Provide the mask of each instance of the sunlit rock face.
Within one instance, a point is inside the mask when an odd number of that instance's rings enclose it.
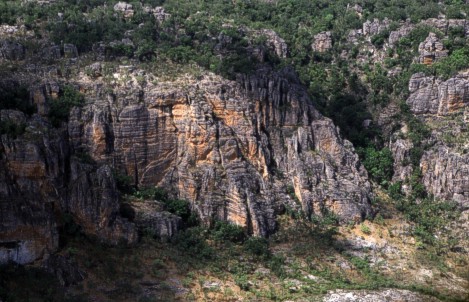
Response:
[[[100,95],[96,101],[82,109],[73,111],[69,127],[70,138],[74,149],[86,149],[97,162],[111,164],[133,178],[139,186],[162,186],[180,198],[189,200],[193,208],[207,225],[217,220],[226,220],[245,227],[253,234],[266,236],[274,232],[276,226],[275,217],[287,206],[300,208],[309,215],[321,215],[328,211],[336,213],[345,221],[363,218],[369,211],[368,201],[370,190],[366,172],[360,164],[351,144],[341,138],[337,129],[329,119],[323,117],[315,109],[292,71],[275,72],[263,70],[253,76],[240,76],[235,82],[207,74],[198,79],[186,79],[183,86],[177,81],[142,87],[137,86],[114,90],[114,94],[101,94],[91,86],[84,89]]]

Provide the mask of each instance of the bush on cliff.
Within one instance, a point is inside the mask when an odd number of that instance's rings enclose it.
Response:
[[[51,100],[50,103],[49,115],[48,116],[52,125],[55,127],[60,127],[63,122],[68,122],[70,112],[73,107],[80,107],[84,106],[85,101],[83,95],[70,85],[64,87],[60,97],[56,100]]]

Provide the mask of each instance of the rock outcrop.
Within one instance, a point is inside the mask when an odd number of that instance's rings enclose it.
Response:
[[[133,5],[125,2],[119,2],[114,5],[114,11],[119,12],[120,12],[123,14],[124,18],[131,18],[134,14]]]
[[[446,81],[443,81],[433,76],[426,76],[422,73],[417,73],[412,76],[409,83],[410,96],[407,101],[407,103],[414,114],[428,114],[447,115],[458,111],[465,108],[465,107],[469,101],[469,74],[465,73],[460,74]]]
[[[433,76],[425,76],[422,72],[412,75],[409,84],[410,95],[407,102],[412,113],[420,118],[432,131],[429,147],[425,150],[419,164],[422,174],[422,179],[427,192],[440,199],[456,201],[462,210],[469,208],[469,157],[467,153],[467,127],[464,117],[469,101],[469,78],[466,72],[444,81]],[[390,146],[395,158],[394,172],[394,179],[404,181],[410,178],[412,171],[411,165],[404,165],[405,159],[410,157],[410,153],[413,146],[408,140],[398,139]]]
[[[156,7],[154,8],[148,8],[147,11],[148,12],[153,14],[157,20],[157,21],[161,23],[167,20],[171,17],[171,14],[167,13],[163,7]]]
[[[385,18],[384,20],[375,19],[372,21],[367,20],[367,21],[363,23],[362,34],[365,36],[370,36],[376,35],[380,33],[388,28],[391,22],[389,19]]]
[[[295,75],[290,72],[277,73],[266,70],[252,76],[241,76],[235,83],[209,74],[198,80],[185,80],[184,89],[177,81],[156,86],[148,84],[143,91],[140,87],[115,90],[115,95],[99,95],[97,101],[81,110],[74,111],[69,124],[69,131],[74,149],[85,149],[100,163],[111,164],[133,178],[138,186],[161,186],[173,191],[178,198],[189,200],[193,208],[207,225],[216,220],[227,220],[245,227],[254,234],[265,236],[275,231],[275,217],[285,206],[296,207],[300,206],[307,215],[320,215],[328,210],[337,213],[343,220],[360,219],[369,213],[368,197],[370,189],[365,170],[360,164],[351,144],[340,138],[338,131],[329,119],[324,118],[312,107],[305,91],[298,83]]]
[[[461,154],[445,146],[438,146],[437,148],[433,148],[424,153],[420,164],[423,176],[423,183],[429,192],[438,198],[445,200],[449,200],[457,202],[463,210],[469,209],[469,156],[466,154]]]
[[[156,201],[140,201],[132,203],[131,208],[134,212],[134,222],[141,231],[148,233],[164,241],[173,237],[177,234],[178,231],[182,229],[182,219],[178,216],[165,211],[164,205]]]
[[[391,289],[376,291],[368,291],[364,290],[360,291],[351,291],[339,290],[331,291],[323,298],[322,302],[364,302],[387,301],[417,302],[436,302],[441,301],[433,297],[420,294],[412,292],[407,290]]]
[[[342,139],[333,123],[316,111],[294,72],[288,69],[276,73],[267,68],[254,75],[238,77],[234,82],[206,73],[200,78],[182,78],[158,84],[147,83],[143,86],[137,81],[125,81],[110,90],[99,76],[99,66],[93,66],[87,76],[74,85],[87,96],[87,106],[72,109],[67,128],[55,129],[47,122],[50,101],[59,98],[61,83],[51,80],[30,87],[32,104],[36,106],[38,114],[27,116],[15,110],[1,110],[0,117],[25,125],[25,133],[15,138],[2,134],[0,148],[0,203],[1,213],[0,262],[28,263],[52,253],[58,248],[60,217],[67,214],[88,234],[108,243],[135,242],[137,238],[136,225],[121,217],[122,211],[111,167],[132,177],[136,186],[162,186],[175,197],[190,201],[192,209],[201,217],[202,222],[209,225],[217,220],[226,220],[244,227],[252,234],[267,236],[276,230],[276,216],[284,211],[286,207],[304,211],[308,215],[323,215],[332,211],[344,221],[360,220],[369,214],[370,184],[350,142]],[[134,219],[139,228],[148,228],[160,238],[171,238],[181,226],[181,220],[177,216],[155,209],[149,212],[136,207]],[[122,68],[117,73],[125,73],[127,78],[145,75],[141,70]],[[91,155],[95,163],[80,159],[83,153]]]
[[[321,52],[325,52],[331,48],[332,48],[332,35],[330,31],[325,31],[327,32],[322,32],[315,35],[314,37],[314,41],[312,47],[314,51]]]
[[[418,49],[419,55],[417,62],[421,64],[430,65],[435,62],[443,58],[448,56],[448,50],[445,50],[443,44],[440,40],[435,33],[430,32],[428,37],[420,44]]]
[[[63,46],[64,52],[64,56],[67,58],[74,58],[78,57],[78,51],[76,46],[72,44],[64,44],[64,48]]]
[[[25,56],[25,47],[21,44],[20,43],[15,41],[3,40],[4,41],[0,41],[0,60],[2,59],[6,60],[15,61],[24,60]]]
[[[380,33],[388,29],[390,25],[391,21],[386,18],[384,20],[374,19],[372,21],[368,20],[364,22],[361,29],[351,29],[347,37],[347,41],[350,43],[356,44],[363,38],[367,38],[368,43],[371,37]]]
[[[267,39],[267,44],[275,53],[278,57],[282,58],[286,58],[288,53],[288,48],[287,44],[284,39],[279,36],[275,31],[267,29],[265,29],[257,32],[258,35],[265,36]]]
[[[429,26],[439,31],[444,35],[448,35],[450,29],[455,28],[462,28],[464,32],[466,37],[469,36],[469,23],[464,19],[440,19],[430,18],[422,21],[417,25],[413,24],[408,21],[402,23],[400,27],[396,30],[390,32],[389,38],[388,42],[390,47],[395,46],[398,41],[402,38],[407,36],[419,25]]]
[[[60,255],[51,255],[43,262],[43,268],[48,272],[56,277],[61,286],[68,286],[76,284],[80,282],[85,279],[86,273],[80,270],[76,262],[64,256]]]

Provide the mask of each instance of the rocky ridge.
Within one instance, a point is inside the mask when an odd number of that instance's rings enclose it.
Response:
[[[448,56],[448,50],[445,50],[443,44],[440,40],[435,33],[430,32],[429,36],[420,44],[418,50],[420,55],[418,59],[418,63],[427,65],[431,65],[432,63],[437,61]]]

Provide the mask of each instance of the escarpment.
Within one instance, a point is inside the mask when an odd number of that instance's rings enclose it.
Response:
[[[302,211],[308,216],[334,213],[343,221],[360,220],[370,213],[369,199],[371,192],[366,172],[360,163],[351,143],[341,138],[338,130],[331,121],[317,112],[293,71],[287,69],[279,72],[266,69],[252,75],[239,76],[235,81],[206,73],[198,78],[185,77],[155,84],[148,82],[144,85],[132,81],[112,86],[98,78],[82,77],[74,84],[86,95],[86,106],[72,108],[68,122],[56,130],[47,120],[51,104],[64,90],[63,82],[47,79],[43,85],[31,85],[31,101],[39,113],[28,116],[16,110],[2,110],[2,120],[11,120],[25,127],[24,133],[16,137],[2,135],[1,164],[3,168],[1,185],[2,221],[2,261],[30,262],[58,249],[62,216],[70,214],[83,231],[109,243],[134,242],[138,239],[135,225],[119,215],[119,196],[113,174],[120,173],[131,177],[133,185],[141,188],[158,186],[168,191],[172,196],[189,201],[193,210],[207,226],[218,220],[224,220],[245,227],[249,233],[260,236],[272,234],[276,228],[276,216],[288,209]],[[170,235],[175,235],[172,225]]]
[[[71,153],[67,132],[63,130],[53,129],[45,118],[36,114],[29,118],[17,110],[0,110],[1,122],[13,123],[18,127],[24,127],[24,133],[15,137],[8,133],[1,135],[0,158],[0,215],[1,219],[0,230],[0,262],[5,263],[11,261],[22,264],[31,262],[57,250],[59,246],[59,230],[63,225],[64,217],[69,214],[85,233],[96,236],[101,241],[112,244],[121,242],[134,243],[137,239],[135,226],[119,216],[118,194],[110,167],[105,165],[99,166],[85,163]]]
[[[179,198],[188,200],[204,222],[209,224],[216,220],[226,220],[245,227],[253,234],[266,236],[275,231],[275,217],[286,207],[301,209],[308,215],[322,215],[328,211],[335,213],[345,221],[362,218],[370,212],[368,201],[370,190],[366,172],[360,164],[351,144],[341,138],[337,129],[329,119],[323,117],[317,112],[293,73],[286,71],[277,73],[267,69],[251,76],[239,76],[235,82],[207,74],[200,79],[189,78],[184,82],[162,83],[154,86],[149,83],[142,90],[138,85],[122,89],[114,89],[114,94],[102,96],[94,103],[73,112],[69,127],[70,138],[74,149],[87,150],[97,162],[111,164],[133,178],[134,183],[139,186],[160,186],[167,189]]]

